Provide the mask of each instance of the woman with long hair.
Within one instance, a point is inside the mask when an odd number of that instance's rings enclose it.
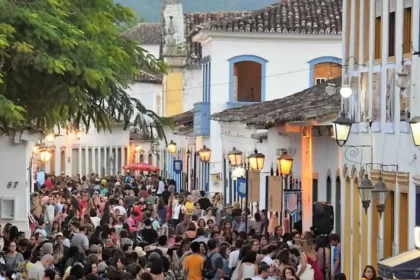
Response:
[[[53,236],[54,235],[60,232],[61,232],[61,228],[60,223],[56,220],[54,221],[53,221],[50,234]]]
[[[324,276],[318,263],[318,257],[315,251],[315,244],[312,233],[310,232],[306,232],[302,241],[302,251],[300,260],[301,264],[297,274],[298,276],[302,275],[309,266],[308,267],[308,263],[313,270],[314,272],[314,280],[323,280]]]
[[[242,260],[238,273],[238,278],[239,280],[243,280],[248,278],[252,278],[258,275],[258,269],[256,264],[257,256],[257,252],[250,250],[245,255]]]
[[[60,275],[63,275],[64,273],[65,258],[64,255],[64,245],[60,244],[56,244],[53,248],[53,255],[52,253],[53,259],[53,263],[56,268],[60,273]]]
[[[296,272],[294,268],[290,266],[286,266],[283,270],[282,277],[281,275],[281,280],[299,280],[298,276],[297,278]]]
[[[23,256],[21,253],[17,252],[17,244],[13,241],[9,243],[7,252],[6,253],[4,256],[4,259],[6,267],[10,270],[17,271],[18,265],[21,261],[24,261],[24,257]]]
[[[196,237],[197,233],[196,232],[196,227],[194,223],[193,222],[189,222],[189,224],[188,224],[186,232],[184,234],[185,238],[191,240],[189,241],[193,241]]]
[[[377,277],[376,271],[374,267],[370,265],[367,265],[364,269],[361,280],[375,280],[379,279]]]
[[[224,205],[222,195],[219,193],[215,193],[215,194],[212,199],[212,203],[213,213],[214,214],[216,218],[214,221],[215,223],[219,223],[221,219],[221,215],[223,210]]]

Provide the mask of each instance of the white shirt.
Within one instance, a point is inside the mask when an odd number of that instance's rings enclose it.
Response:
[[[229,262],[228,267],[232,269],[232,268],[236,267],[238,261],[240,250],[238,250],[238,249],[234,251],[229,254]]]
[[[185,209],[184,205],[183,205],[177,204],[179,205],[176,205],[173,211],[173,215],[172,219],[176,219],[175,220],[179,219],[179,215],[180,215],[182,209],[184,209],[185,211]]]
[[[164,182],[163,181],[159,181],[158,187],[157,194],[162,194],[164,190],[165,186]]]
[[[123,207],[119,205],[115,206],[114,207],[114,212],[116,208],[117,209],[118,209],[120,213],[120,215],[126,215],[127,213],[126,209]]]
[[[100,224],[100,218],[98,217],[90,217],[91,220],[95,228],[99,226]]]
[[[275,278],[274,278],[270,276],[269,276],[266,278],[265,279],[261,277],[258,275],[257,276],[250,278],[253,280],[275,280]]]
[[[262,260],[262,262],[264,262],[268,265],[272,265],[274,262],[270,256],[265,256]]]

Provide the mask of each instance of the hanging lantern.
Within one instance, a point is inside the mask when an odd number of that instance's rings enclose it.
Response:
[[[262,170],[264,166],[265,156],[264,154],[260,153],[259,154],[256,148],[254,151],[254,154],[252,154],[249,156],[248,157],[248,161],[250,170],[258,170],[258,171]]]
[[[344,111],[341,111],[340,115],[333,123],[335,139],[337,143],[340,147],[344,146],[348,139],[350,134],[352,123],[350,119],[346,117]]]
[[[364,178],[361,182],[358,188],[360,197],[362,202],[363,208],[365,209],[365,213],[367,213],[367,211],[370,205],[372,196],[372,191],[374,188],[374,187],[370,179],[369,178],[368,174],[366,174],[365,173]]]
[[[48,142],[53,142],[55,140],[56,136],[54,133],[52,133],[48,134],[45,138],[45,141]]]
[[[136,145],[135,148],[135,152],[137,152],[137,153],[141,152],[142,148],[140,145]]]
[[[242,161],[242,152],[238,150],[237,150],[234,146],[232,151],[228,153],[228,158],[230,166],[235,167],[241,165]]]
[[[171,140],[167,147],[169,152],[172,154],[175,154],[177,149],[176,143]]]
[[[45,148],[40,150],[40,158],[41,162],[45,163],[49,162],[50,158],[51,160],[52,153],[47,149]]]
[[[286,177],[290,175],[291,174],[293,162],[293,158],[285,152],[283,152],[282,156],[278,157],[277,162],[278,167],[280,175],[283,177]]]
[[[376,203],[377,210],[380,215],[380,218],[382,218],[382,213],[384,212],[385,208],[386,201],[389,194],[389,190],[386,185],[383,181],[382,177],[379,177],[379,181],[376,183],[374,188],[372,191],[372,195]]]
[[[410,124],[411,133],[413,138],[414,145],[419,148],[420,144],[420,117],[415,117],[411,119],[409,124]]]
[[[349,98],[352,94],[352,88],[348,85],[343,85],[340,90],[340,95],[344,98]]]
[[[201,161],[205,162],[209,162],[210,161],[211,153],[211,149],[207,148],[204,144],[203,148],[198,151]]]
[[[82,136],[82,132],[79,130],[77,130],[75,134],[76,139],[79,140],[80,140]]]

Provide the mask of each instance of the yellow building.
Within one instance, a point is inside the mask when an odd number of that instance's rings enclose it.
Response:
[[[419,155],[410,134],[409,122],[411,118],[420,115],[419,103],[420,88],[414,86],[414,77],[418,77],[419,56],[412,54],[419,49],[419,41],[420,1],[384,0],[344,0],[343,5],[343,84],[352,89],[351,98],[343,98],[343,109],[347,117],[353,122],[348,142],[342,148],[342,185],[346,186],[342,193],[343,222],[342,227],[342,270],[349,279],[360,279],[365,265],[373,265],[376,269],[380,261],[414,248],[413,234],[419,209],[416,197],[416,186],[413,177],[420,173],[420,166],[415,163]],[[367,174],[374,185],[382,178],[389,192],[381,219],[373,199],[366,213],[363,209],[359,189],[363,174]]]

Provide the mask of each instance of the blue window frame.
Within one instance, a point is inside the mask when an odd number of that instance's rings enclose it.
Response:
[[[261,65],[261,102],[265,101],[266,99],[266,65],[268,61],[265,59],[261,57],[253,55],[239,55],[241,56],[236,56],[231,58],[228,60],[229,64],[229,102],[235,102],[234,99],[234,67],[235,63],[246,61],[250,61],[258,63]]]
[[[309,87],[313,87],[314,85],[314,69],[317,64],[324,63],[330,63],[341,64],[342,60],[340,58],[332,56],[322,56],[308,61],[309,67]]]
[[[211,70],[211,61],[210,56],[205,56],[207,57],[203,57],[201,61],[202,70],[203,84],[203,96],[202,101],[205,102],[210,102],[211,81],[211,74],[210,76]]]

